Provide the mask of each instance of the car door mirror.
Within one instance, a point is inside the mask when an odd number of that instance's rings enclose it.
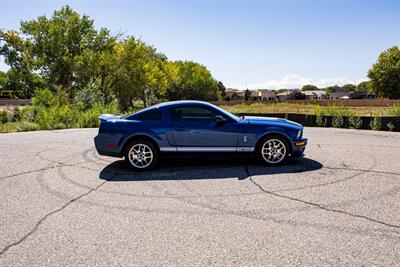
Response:
[[[215,118],[215,122],[218,126],[219,125],[223,124],[227,122],[227,119],[220,115],[216,115]]]

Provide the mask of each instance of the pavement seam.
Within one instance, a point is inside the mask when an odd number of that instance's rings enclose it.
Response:
[[[30,231],[17,241],[4,247],[0,252],[0,257],[5,253],[11,248],[18,245],[23,242],[37,231],[42,223],[48,218],[53,215],[62,211],[70,205],[83,197],[88,195],[98,189],[106,183],[116,177],[119,174],[115,174],[115,175],[99,184],[99,185],[76,197],[70,200],[58,209],[52,211],[52,212],[48,213],[40,219]]]
[[[288,196],[276,193],[276,192],[266,190],[266,189],[261,186],[261,185],[254,181],[253,177],[250,173],[247,165],[244,165],[245,169],[251,183],[252,183],[257,187],[263,192],[269,195],[270,195],[292,201],[298,202],[307,205],[312,206],[325,211],[337,213],[349,216],[356,218],[364,219],[378,224],[384,225],[384,226],[393,228],[400,229],[400,225],[396,225],[388,223],[367,217],[367,216],[356,214],[354,214],[341,210],[334,209],[326,207],[320,204]]]

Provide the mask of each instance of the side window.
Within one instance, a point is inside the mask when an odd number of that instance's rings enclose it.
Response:
[[[156,107],[155,109],[149,110],[142,113],[138,115],[138,119],[141,120],[161,120],[161,113]]]
[[[214,111],[203,107],[193,106],[179,106],[181,107],[176,107],[171,110],[171,119],[174,121],[182,121],[203,122],[210,122],[215,120],[216,115]]]

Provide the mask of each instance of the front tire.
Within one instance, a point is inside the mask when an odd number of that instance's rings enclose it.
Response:
[[[124,158],[127,163],[133,170],[138,171],[147,171],[153,169],[157,162],[158,158],[158,149],[150,142],[146,140],[134,140],[133,142],[129,143],[125,150]]]
[[[290,147],[286,139],[279,135],[269,135],[264,138],[257,147],[256,154],[259,159],[262,163],[267,165],[274,166],[282,164],[287,161],[290,151],[289,152]]]

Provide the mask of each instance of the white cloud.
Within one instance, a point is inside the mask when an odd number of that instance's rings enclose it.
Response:
[[[257,84],[249,84],[248,87],[250,89],[259,89],[263,88],[270,89],[290,89],[301,88],[303,85],[310,84],[316,85],[317,87],[322,88],[329,86],[338,85],[340,86],[348,83],[357,84],[361,82],[367,80],[365,79],[352,80],[345,77],[340,77],[316,80],[311,78],[306,78],[296,74],[289,74],[284,77],[280,80],[273,80],[267,81],[263,83]]]

